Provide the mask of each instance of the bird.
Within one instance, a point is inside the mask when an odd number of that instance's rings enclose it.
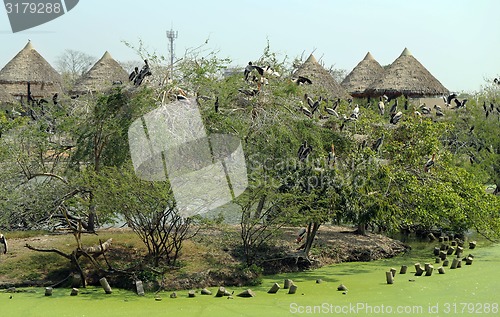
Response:
[[[302,76],[298,76],[298,78],[292,79],[292,82],[296,83],[297,85],[304,84],[312,84],[312,82],[309,78]]]
[[[310,108],[311,107],[312,107],[314,103],[313,99],[306,93],[305,95],[304,93],[304,97],[306,101]]]
[[[302,106],[300,110],[307,116],[311,118],[312,118],[313,114],[312,113],[307,107],[303,106]]]
[[[8,251],[8,248],[6,239],[4,235],[0,233],[0,243],[3,244],[4,248],[3,252],[5,255]]]
[[[311,106],[311,110],[313,115],[318,109],[320,104],[320,103],[322,99],[321,95],[318,100],[314,101],[312,105]]]
[[[55,93],[52,98],[53,104],[56,105],[57,105],[59,101],[58,100],[58,93]]]
[[[328,154],[328,164],[330,167],[330,165],[334,166],[335,164],[336,158],[334,145],[333,142],[331,146],[331,150]]]
[[[438,105],[434,105],[434,108],[436,112],[436,116],[441,117],[445,116],[444,115],[444,112],[443,112],[441,107]]]
[[[494,78],[493,82],[496,84],[500,85],[500,79],[496,78]]]
[[[464,100],[460,101],[459,100],[455,98],[454,101],[456,105],[457,106],[452,109],[466,108],[465,107],[467,101],[469,100],[466,99],[462,99]]]
[[[393,114],[397,113],[398,101],[399,100],[395,99],[395,103],[392,105],[389,113],[392,115],[395,115]]]
[[[308,141],[304,141],[299,148],[298,153],[298,157],[300,161],[304,161],[312,151],[312,146],[308,145],[307,142]]]
[[[247,81],[250,73],[254,70],[258,70],[257,71],[261,77],[262,76],[264,75],[264,70],[263,68],[259,66],[253,65],[251,60],[245,68],[244,73],[244,77],[245,81]]]
[[[218,113],[219,111],[219,98],[217,95],[216,98],[214,105],[215,112]]]
[[[336,110],[336,109],[339,105],[341,101],[339,97],[335,102],[334,101],[331,108],[334,110]]]
[[[383,133],[381,136],[381,137],[378,138],[372,146],[372,150],[376,152],[379,152],[379,150],[381,146],[383,143],[384,137],[385,137]]]
[[[383,100],[382,102],[382,98],[379,99],[381,99],[378,103],[378,107],[380,115],[382,115],[383,116],[385,112],[385,106]]]
[[[397,124],[402,117],[403,114],[400,110],[399,112],[392,114],[391,115],[390,123],[395,124]]]
[[[263,68],[264,73],[277,77],[280,77],[280,74],[276,71],[269,65],[268,65]]]
[[[457,97],[457,94],[453,93],[452,93],[446,97],[445,102],[448,107],[451,103],[451,101]]]
[[[145,64],[134,78],[134,85],[136,86],[140,86],[142,83],[145,77],[153,75],[152,74],[152,73],[149,66],[148,61],[146,58],[144,61]]]
[[[422,114],[429,114],[431,111],[432,110],[428,107],[427,107],[425,103],[423,104],[421,104],[419,108],[420,108]]]
[[[435,154],[436,153],[432,154],[432,158],[431,158],[425,163],[424,168],[424,172],[429,172],[431,167],[435,164]]]
[[[353,110],[352,115],[351,113],[351,118],[356,119],[360,118],[359,117],[360,109],[359,111],[359,106],[360,105],[356,104],[354,109]]]
[[[139,71],[138,67],[134,67],[136,68],[129,74],[129,81],[133,81],[137,75],[138,75]]]
[[[339,114],[332,108],[327,107],[325,106],[324,110],[329,114],[334,116],[338,118],[339,118]]]

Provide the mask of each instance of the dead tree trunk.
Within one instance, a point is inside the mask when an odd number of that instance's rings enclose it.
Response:
[[[312,245],[314,241],[318,230],[321,224],[318,222],[313,222],[308,224],[307,233],[307,238],[305,243],[304,252],[305,255],[308,260],[309,258],[309,253],[312,247]]]

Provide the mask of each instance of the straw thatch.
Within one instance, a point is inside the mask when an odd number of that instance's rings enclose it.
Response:
[[[370,96],[379,96],[384,94],[390,97],[403,95],[414,98],[438,96],[449,94],[449,90],[444,87],[415,57],[414,58],[406,47],[401,55],[386,69],[381,77],[373,82],[367,89],[365,93]]]
[[[27,97],[27,83],[31,82],[31,92],[34,98],[49,97],[56,93],[60,93],[62,90],[61,84],[62,80],[59,74],[34,48],[30,41],[26,46],[9,62],[0,70],[0,85],[4,91],[13,96],[18,97]]]
[[[368,52],[362,61],[360,61],[357,65],[348,75],[342,82],[341,85],[354,97],[364,97],[364,93],[367,88],[377,79],[383,74],[384,70],[382,66],[375,60],[370,52]]]
[[[117,61],[113,59],[110,53],[106,51],[100,60],[96,62],[90,70],[79,79],[71,91],[71,93],[78,94],[83,94],[91,92],[102,92],[112,87],[114,83],[118,83],[120,82],[124,84],[128,82],[128,74]]]
[[[309,90],[319,92],[326,93],[328,98],[349,98],[350,96],[346,90],[338,83],[337,83],[333,77],[325,68],[320,65],[312,54],[311,54],[307,60],[294,72],[293,76],[295,77],[302,76],[308,78],[312,81],[312,85],[307,85],[306,90]]]
[[[15,96],[13,96],[4,90],[4,89],[0,84],[0,105],[3,104],[11,103],[15,103],[16,101],[14,97]]]

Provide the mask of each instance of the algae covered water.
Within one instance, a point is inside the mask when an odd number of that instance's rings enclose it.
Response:
[[[441,265],[433,263],[435,259],[430,246],[396,258],[370,262],[344,263],[304,272],[264,277],[262,284],[251,289],[257,294],[252,298],[242,298],[235,296],[246,288],[227,288],[235,294],[229,297],[204,296],[197,292],[194,298],[188,298],[188,291],[177,291],[178,299],[169,298],[170,292],[160,293],[161,301],[152,294],[140,297],[129,291],[114,289],[112,294],[106,295],[101,288],[81,289],[78,296],[69,296],[70,289],[55,289],[53,296],[46,297],[42,288],[28,289],[20,293],[0,293],[2,316],[201,316],[205,317],[212,316],[498,316],[500,300],[500,244],[470,250],[466,249],[463,255],[474,254],[473,265],[462,264],[462,268],[452,269],[445,267],[445,274],[438,274],[437,267]],[[435,269],[431,276],[415,276],[415,262],[433,264]],[[298,289],[294,295],[283,288],[283,279],[291,279]],[[396,267],[394,284],[387,284],[385,272]],[[274,283],[279,283],[282,288],[275,294],[266,293]],[[400,265],[408,265],[407,274],[399,274]],[[339,284],[347,286],[347,291],[337,291]],[[211,289],[215,295],[216,288]]]

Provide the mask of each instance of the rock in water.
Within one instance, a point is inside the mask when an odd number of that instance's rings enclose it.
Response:
[[[212,295],[212,292],[207,289],[208,288],[203,288],[200,293],[202,294],[200,295]]]
[[[340,284],[337,288],[338,291],[346,291],[348,290],[346,286],[344,284]]]
[[[237,295],[239,297],[255,297],[255,293],[250,289],[246,289],[246,290],[242,292]]]
[[[272,287],[270,288],[272,289],[269,289],[268,293],[273,294],[277,293],[280,288],[279,284],[278,283],[274,283]]]

